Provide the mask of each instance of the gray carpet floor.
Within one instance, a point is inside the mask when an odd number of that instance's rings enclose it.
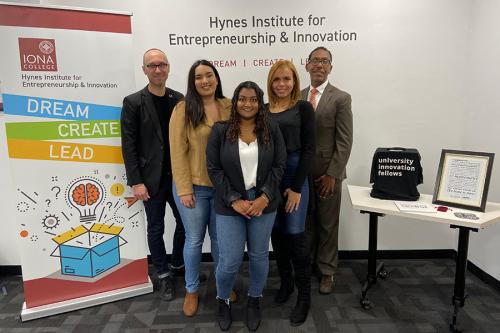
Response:
[[[296,292],[284,306],[273,305],[273,294],[279,286],[279,279],[274,262],[271,263],[270,272],[262,303],[263,321],[258,331],[275,333],[290,332],[448,332],[452,314],[451,300],[454,280],[454,261],[450,259],[420,260],[384,260],[389,276],[386,280],[381,280],[369,290],[368,295],[374,306],[370,311],[362,309],[359,302],[361,283],[366,275],[366,260],[342,260],[335,293],[326,296],[318,294],[318,281],[313,277],[312,309],[307,321],[300,327],[290,327],[288,316],[294,304]],[[183,281],[178,278],[178,298],[170,303],[160,301],[157,293],[150,294],[68,313],[21,323],[19,315],[23,300],[22,280],[17,276],[0,277],[7,291],[6,296],[0,289],[0,332],[191,332],[220,332],[215,321],[215,280],[210,263],[202,263],[202,271],[208,275],[208,280],[201,285],[199,312],[194,318],[187,318],[182,315]],[[466,292],[469,296],[459,315],[459,328],[464,332],[500,332],[500,294],[468,272],[466,283]],[[233,324],[230,332],[247,332],[243,322],[246,300],[246,287],[248,283],[248,272],[246,262],[241,269],[235,288],[241,298],[233,308]]]

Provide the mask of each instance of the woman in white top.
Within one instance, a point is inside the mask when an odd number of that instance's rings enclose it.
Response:
[[[248,81],[240,84],[236,89],[232,99],[231,117],[228,121],[216,123],[211,132],[207,146],[207,166],[209,176],[216,190],[215,201],[216,223],[219,251],[219,263],[216,270],[218,309],[217,319],[221,330],[229,330],[231,323],[231,304],[229,296],[242,260],[246,243],[248,250],[250,278],[248,303],[245,323],[250,331],[256,330],[260,323],[260,298],[267,279],[269,242],[277,208],[281,200],[279,185],[284,171],[286,159],[286,150],[282,136],[278,126],[268,120],[263,100],[263,91],[253,82]]]

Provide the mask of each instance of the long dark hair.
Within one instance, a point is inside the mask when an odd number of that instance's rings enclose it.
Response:
[[[222,91],[222,86],[219,74],[217,70],[213,64],[206,60],[202,59],[203,60],[197,60],[191,67],[189,71],[188,77],[188,81],[187,90],[185,98],[185,112],[186,126],[191,124],[194,129],[200,124],[205,117],[203,102],[201,98],[196,89],[195,82],[195,71],[198,66],[203,65],[210,67],[213,71],[217,79],[218,83],[215,92],[215,99],[225,98]]]
[[[229,125],[226,136],[229,141],[233,142],[237,141],[240,134],[240,116],[236,109],[240,91],[245,88],[254,90],[257,96],[258,104],[258,111],[255,118],[255,125],[254,132],[259,141],[265,144],[268,144],[270,140],[268,112],[266,110],[264,106],[264,94],[262,90],[255,82],[250,81],[246,81],[239,84],[236,88],[233,95],[232,100],[231,115],[228,121]]]

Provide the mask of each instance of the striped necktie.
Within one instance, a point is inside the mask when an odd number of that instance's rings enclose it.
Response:
[[[316,109],[316,97],[318,93],[318,90],[316,88],[312,88],[310,94],[309,102],[310,102],[314,109]]]

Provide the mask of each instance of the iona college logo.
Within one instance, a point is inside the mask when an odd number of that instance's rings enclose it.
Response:
[[[18,38],[20,55],[21,71],[57,71],[57,65],[55,41],[54,39],[24,38]]]
[[[54,52],[55,48],[54,43],[48,40],[44,40],[39,43],[39,48],[41,52],[48,55]]]

